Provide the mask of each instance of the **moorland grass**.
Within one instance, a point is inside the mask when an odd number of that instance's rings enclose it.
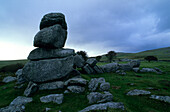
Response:
[[[126,93],[130,90],[136,89],[140,89],[147,90],[146,88],[151,87],[155,88],[155,90],[148,90],[152,93],[150,94],[159,95],[165,95],[170,96],[170,85],[169,87],[170,79],[170,62],[147,62],[143,61],[145,62],[141,62],[141,67],[148,67],[150,68],[157,67],[164,71],[164,73],[162,74],[150,73],[141,73],[127,72],[127,75],[120,75],[113,73],[108,73],[91,75],[81,74],[82,77],[87,79],[88,81],[92,78],[101,77],[105,77],[106,81],[110,82],[111,86],[110,92],[113,94],[115,103],[116,102],[123,102],[125,107],[126,111],[131,112],[168,112],[170,109],[170,104],[149,98],[150,95],[142,96],[127,96]],[[52,103],[41,103],[39,99],[42,96],[59,93],[63,93],[63,90],[55,90],[51,91],[40,91],[35,95],[33,97],[33,102],[26,105],[26,112],[41,112],[45,111],[45,107],[52,108],[51,112],[56,112],[60,110],[63,112],[76,112],[88,106],[89,106],[87,98],[87,94],[90,92],[86,90],[84,93],[80,94],[75,94],[71,93],[69,94],[65,94],[64,97],[63,104],[59,105]],[[24,89],[26,88],[26,84],[23,89],[14,89],[13,87],[15,86],[15,82],[12,83],[4,84],[5,83],[0,83],[0,108],[9,105],[10,102],[15,98],[20,95],[23,95]],[[122,110],[116,109],[109,109],[106,111],[101,111],[104,112],[123,112]],[[5,73],[1,74],[0,81],[7,75],[12,75],[10,74],[3,74]],[[105,64],[107,63],[98,63],[100,65]],[[132,83],[135,85],[130,85]],[[6,89],[3,88],[6,87]]]

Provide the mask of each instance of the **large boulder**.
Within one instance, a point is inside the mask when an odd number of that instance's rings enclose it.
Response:
[[[119,64],[119,69],[122,70],[127,71],[131,71],[132,70],[132,66],[128,63],[126,64]]]
[[[103,70],[105,72],[109,72],[107,73],[111,72],[115,72],[119,67],[117,63],[111,63],[104,65],[100,66]]]
[[[87,59],[86,63],[90,65],[92,67],[93,67],[97,64],[97,60],[94,58],[90,58],[88,59]]]
[[[5,77],[2,81],[2,82],[7,83],[12,82],[17,80],[17,78],[16,77],[9,76]]]
[[[24,90],[24,95],[27,96],[31,96],[37,92],[38,90],[38,85],[36,83],[30,82],[29,83],[25,91]]]
[[[47,28],[45,28],[41,30],[35,35],[34,40],[34,45],[35,47],[46,48],[60,48],[64,47],[66,39],[67,39],[67,31],[63,29],[60,25],[59,26],[58,24]]]
[[[79,68],[82,68],[84,66],[85,62],[85,61],[81,55],[76,54],[74,57],[74,65]]]
[[[73,71],[73,56],[70,56],[70,57],[55,59],[44,60],[36,61],[30,61],[26,64],[25,65],[23,69],[23,74],[28,81],[37,82],[44,82],[63,78],[69,75],[69,73]]]
[[[60,104],[63,102],[63,98],[64,98],[63,94],[49,94],[51,95],[44,96],[40,98],[40,101],[44,103],[48,103],[51,102],[55,103]]]
[[[75,53],[74,49],[62,49],[64,48],[59,49],[55,49],[41,48],[37,48],[33,50],[32,50],[29,55],[28,58],[30,60],[40,60],[44,59],[57,58],[62,58],[70,56],[75,54]]]
[[[85,112],[94,111],[98,111],[112,109],[120,109],[124,110],[124,106],[123,103],[119,102],[109,102],[105,103],[95,104],[87,107],[80,111],[78,112]]]
[[[56,82],[43,83],[39,85],[39,90],[47,90],[60,89],[64,88],[64,82],[60,81],[54,81]]]
[[[60,13],[49,13],[45,15],[44,15],[41,21],[40,26],[40,30],[44,28],[52,26],[56,24],[60,24],[61,25],[63,29],[67,30],[67,24],[66,23],[64,14]]]

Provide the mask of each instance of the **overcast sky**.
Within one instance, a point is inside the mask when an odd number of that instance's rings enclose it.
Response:
[[[154,49],[164,47],[170,47],[170,0],[1,0],[0,3],[0,60],[26,59],[32,49],[34,49],[33,44],[33,40],[35,35],[39,30],[39,26],[41,18],[46,14],[52,12],[60,12],[65,14],[68,27],[68,36],[65,48],[72,48],[76,50],[76,51],[83,50],[87,51],[88,55],[92,56],[104,54],[111,50],[118,52],[137,52],[150,49]]]

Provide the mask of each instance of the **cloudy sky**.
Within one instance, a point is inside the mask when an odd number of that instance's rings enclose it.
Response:
[[[113,50],[117,52],[137,52],[150,49],[154,49],[164,47],[170,47],[170,0],[1,0],[0,5],[0,60],[26,59],[30,51],[34,49],[33,44],[33,40],[35,35],[39,30],[39,24],[42,17],[44,15],[51,12],[61,12],[66,15],[66,20],[68,27],[68,38],[66,43],[65,48],[72,48],[77,51],[82,50],[87,51],[89,56],[93,56],[107,53],[108,51]]]

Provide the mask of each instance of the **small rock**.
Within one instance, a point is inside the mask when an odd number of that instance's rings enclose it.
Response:
[[[51,108],[46,108],[45,111],[47,112],[51,110]]]
[[[103,91],[109,91],[110,87],[110,83],[108,82],[103,82],[105,83],[101,83],[100,86],[100,90]]]
[[[68,80],[64,83],[65,86],[72,85],[80,85],[85,86],[87,84],[87,80],[86,80],[82,78],[72,78]]]
[[[24,87],[24,84],[20,84],[22,85],[14,86],[15,89],[20,89]]]
[[[73,93],[81,93],[85,91],[85,88],[80,86],[68,86],[67,89]]]
[[[163,96],[151,95],[150,98],[155,99],[166,102],[170,103],[170,96]]]
[[[67,90],[64,91],[65,94],[69,93],[71,93]]]
[[[99,74],[104,73],[102,69],[101,67],[100,69],[100,67],[96,65],[92,68],[96,71],[95,72]]]
[[[60,81],[57,81],[55,82],[43,83],[39,85],[39,90],[49,90],[58,89],[62,89],[64,86],[64,82]]]
[[[91,59],[87,59],[86,63],[88,64],[92,67],[93,67],[97,64],[97,60],[94,58],[89,58]]]
[[[104,65],[98,67],[101,67],[103,71],[108,73],[113,72],[115,72],[119,67],[117,63],[111,63]]]
[[[24,95],[27,96],[31,96],[36,92],[38,91],[38,85],[36,83],[30,82],[29,83],[27,87],[24,92]]]
[[[120,109],[124,110],[124,106],[123,103],[119,102],[109,102],[105,103],[95,104],[87,107],[80,111],[78,112],[86,112],[93,111],[106,110],[109,108],[112,109]]]
[[[120,75],[126,75],[126,71],[125,73],[124,70],[117,70],[116,73]]]
[[[137,95],[137,96],[140,95],[147,95],[152,93],[150,91],[140,90],[136,89],[134,90],[129,91],[126,95],[132,96]]]
[[[101,77],[97,79],[99,83],[104,83],[105,81],[106,80],[102,77]]]
[[[157,73],[157,71],[155,69],[151,68],[143,68],[139,71],[142,72],[152,72]]]
[[[2,108],[0,108],[0,112],[25,112],[25,106],[23,105],[12,105]]]
[[[133,68],[133,71],[137,73],[140,71],[139,68]]]
[[[28,97],[19,96],[13,100],[10,104],[11,105],[22,105],[23,104],[24,105],[33,101],[33,99]]]
[[[22,69],[18,69],[16,73],[14,74],[17,76],[22,74]]]
[[[98,87],[99,83],[97,78],[92,78],[94,79],[91,79],[88,85],[89,91],[93,91],[91,92],[96,91],[97,87]]]
[[[64,98],[63,94],[52,94],[50,95],[44,96],[40,98],[40,101],[44,103],[48,103],[51,102],[55,103],[60,104],[63,102],[63,98]]]
[[[91,65],[86,64],[83,68],[84,71],[88,74],[94,74],[95,73],[94,70],[89,66]]]
[[[140,60],[131,60],[129,63],[132,68],[139,67],[140,65]]]
[[[17,80],[17,78],[16,77],[8,76],[4,78],[2,82],[7,83],[12,82]]]

